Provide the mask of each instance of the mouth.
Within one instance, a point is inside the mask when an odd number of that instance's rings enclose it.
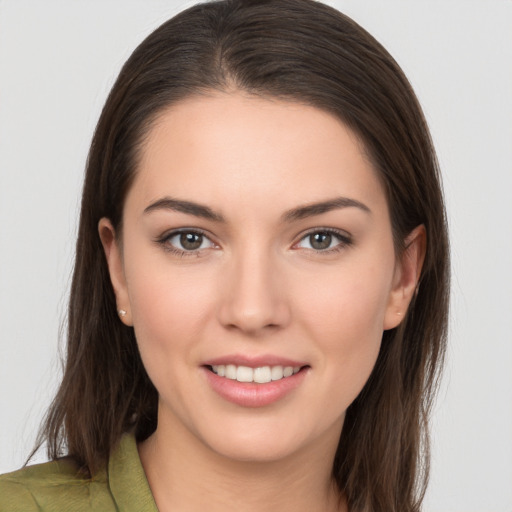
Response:
[[[207,365],[206,368],[218,376],[226,379],[235,380],[241,383],[247,383],[266,384],[275,381],[279,381],[291,377],[307,367],[308,366],[284,366],[280,365],[270,366],[261,366],[253,368],[248,366],[229,364],[220,364],[218,365]]]
[[[294,390],[302,386],[311,367],[307,365],[299,365],[295,362],[289,361],[270,361],[268,357],[266,361],[238,361],[246,364],[235,364],[235,360],[226,365],[227,361],[210,361],[202,366],[204,376],[211,389],[223,399],[242,407],[255,408],[267,406],[279,402],[286,397],[293,394]]]

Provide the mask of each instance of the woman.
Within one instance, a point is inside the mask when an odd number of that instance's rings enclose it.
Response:
[[[6,475],[0,480],[0,510],[200,510],[255,510],[419,510],[428,471],[427,417],[444,350],[447,312],[448,254],[444,209],[435,156],[421,110],[407,80],[393,59],[369,34],[339,12],[311,0],[225,1],[197,5],[163,24],[138,47],[123,68],[102,112],[89,153],[69,310],[68,351],[63,383],[49,412],[40,441],[47,441],[52,462]]]

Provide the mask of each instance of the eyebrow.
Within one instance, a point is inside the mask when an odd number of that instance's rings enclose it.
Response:
[[[286,222],[290,222],[322,214],[337,209],[352,207],[357,208],[367,213],[371,214],[371,210],[363,203],[354,199],[343,197],[338,197],[332,199],[299,207],[289,210],[282,215],[282,220]],[[181,200],[169,197],[164,197],[154,202],[145,208],[144,213],[146,214],[156,210],[171,210],[222,223],[226,222],[222,215],[213,211],[210,207],[196,203],[191,201]]]
[[[319,215],[337,209],[352,207],[358,208],[366,213],[371,214],[370,208],[363,203],[354,199],[343,197],[338,197],[332,199],[295,208],[284,213],[282,217],[284,221],[291,222],[313,216]]]
[[[158,210],[171,210],[218,222],[225,222],[223,216],[215,212],[209,207],[193,202],[184,200],[180,200],[169,197],[165,197],[158,200],[146,207],[144,211],[145,214]]]

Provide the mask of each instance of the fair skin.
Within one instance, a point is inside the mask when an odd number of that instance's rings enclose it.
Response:
[[[387,203],[381,183],[353,133],[332,115],[303,104],[254,97],[240,92],[214,93],[184,100],[164,111],[152,128],[143,147],[138,171],[124,205],[122,237],[118,238],[108,219],[102,219],[99,227],[119,308],[128,311],[121,320],[134,328],[145,367],[159,394],[158,428],[139,448],[142,463],[160,511],[314,511],[347,510],[331,479],[332,464],[347,408],[363,387],[375,364],[383,331],[399,325],[416,287],[424,253],[425,235],[421,226],[408,236],[407,249],[399,261],[395,253]],[[234,379],[221,375],[234,370]]]

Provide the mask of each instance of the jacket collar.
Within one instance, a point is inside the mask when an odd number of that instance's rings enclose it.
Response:
[[[108,480],[111,493],[118,508],[119,512],[158,512],[158,510],[149,486],[138,452],[135,437],[131,434],[124,434],[115,450],[111,454],[108,465]]]

